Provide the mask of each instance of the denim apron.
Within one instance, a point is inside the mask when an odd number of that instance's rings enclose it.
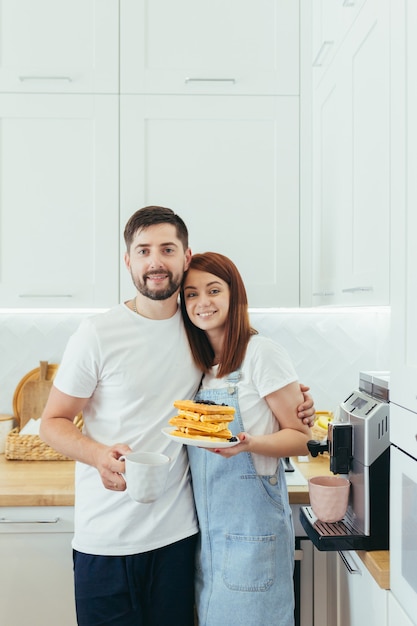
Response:
[[[265,624],[280,626],[294,626],[293,570],[294,566],[294,533],[291,510],[288,499],[284,468],[281,460],[277,459],[277,469],[274,475],[257,475],[250,452],[244,452],[227,459],[201,448],[188,446],[194,493],[200,528],[200,544],[197,554],[196,579],[196,600],[198,612],[199,626],[260,626]],[[208,401],[235,406],[235,419],[229,426],[234,435],[244,430],[238,402],[238,388],[239,372],[233,372],[227,379],[227,387],[220,389],[200,390],[194,398],[198,401]]]

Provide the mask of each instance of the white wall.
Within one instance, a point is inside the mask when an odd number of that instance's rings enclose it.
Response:
[[[252,325],[261,333],[270,336],[283,345],[289,352],[295,365],[300,381],[310,386],[315,402],[316,410],[334,410],[339,402],[345,398],[351,390],[357,386],[359,370],[389,370],[389,308],[331,309],[285,309],[251,310]],[[59,363],[68,338],[84,316],[91,315],[91,311],[34,311],[22,310],[11,312],[4,310],[0,314],[0,413],[12,413],[14,390],[23,376],[38,365],[40,360],[46,360],[52,363]]]

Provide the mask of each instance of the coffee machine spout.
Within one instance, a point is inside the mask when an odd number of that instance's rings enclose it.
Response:
[[[317,457],[318,455],[328,451],[329,450],[328,441],[327,439],[323,441],[315,440],[310,440],[307,442],[307,446],[310,453],[313,458]]]

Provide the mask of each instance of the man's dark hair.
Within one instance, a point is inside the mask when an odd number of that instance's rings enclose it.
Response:
[[[189,247],[188,242],[188,230],[183,220],[172,210],[168,208],[157,206],[147,206],[136,211],[130,218],[125,226],[124,235],[127,251],[130,252],[130,247],[134,237],[138,230],[142,230],[154,225],[167,223],[171,224],[175,227],[177,236],[181,242],[185,250]]]

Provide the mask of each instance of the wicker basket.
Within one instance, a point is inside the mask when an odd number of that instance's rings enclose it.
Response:
[[[318,424],[314,424],[311,430],[312,439],[318,441],[322,441],[327,438],[328,433],[327,429],[321,428]]]
[[[321,424],[329,422],[333,420],[333,413],[329,411],[317,411],[316,414],[316,420],[314,424],[311,429],[312,439],[319,441],[322,441],[327,438],[328,433],[328,429],[323,427]]]
[[[5,454],[6,459],[11,460],[70,460],[58,453],[40,439],[39,435],[19,435],[19,428],[15,428],[7,435]]]
[[[34,461],[38,460],[47,461],[53,461],[72,460],[67,457],[57,452],[47,444],[37,435],[19,435],[19,428],[15,428],[9,432],[6,440],[5,453],[6,460],[15,460]],[[77,427],[81,430],[83,425],[82,415],[78,415],[74,421]]]

